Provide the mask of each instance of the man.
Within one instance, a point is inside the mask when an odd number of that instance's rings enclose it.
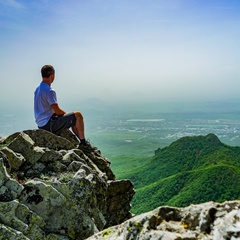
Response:
[[[42,81],[36,89],[34,93],[34,110],[35,120],[37,124],[39,129],[43,129],[55,133],[60,130],[70,128],[70,126],[77,137],[80,141],[80,146],[90,146],[89,142],[85,141],[84,128],[84,122],[82,114],[79,112],[75,112],[67,113],[59,107],[57,100],[56,93],[51,87],[51,83],[52,84],[55,78],[55,72],[54,68],[50,65],[46,65],[41,68]]]

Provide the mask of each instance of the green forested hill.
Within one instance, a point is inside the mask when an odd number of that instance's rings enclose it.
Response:
[[[168,205],[181,207],[207,201],[214,201],[221,202],[227,200],[240,199],[240,147],[232,147],[222,143],[213,133],[206,136],[202,136],[184,137],[174,142],[169,146],[164,148],[151,159],[147,164],[140,168],[134,170],[131,174],[126,177],[133,181],[136,191],[134,199],[132,203],[132,211],[136,214],[149,211],[161,205]]]

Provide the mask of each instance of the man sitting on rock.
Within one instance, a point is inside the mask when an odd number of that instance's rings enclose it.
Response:
[[[35,120],[37,124],[39,129],[43,129],[55,133],[63,129],[67,129],[71,127],[73,131],[80,141],[80,146],[91,147],[90,143],[85,140],[84,129],[84,122],[82,114],[79,112],[75,112],[67,113],[59,107],[57,100],[56,93],[51,87],[51,85],[55,78],[55,72],[54,68],[50,65],[46,65],[41,68],[42,81],[36,89],[34,93],[34,110]]]

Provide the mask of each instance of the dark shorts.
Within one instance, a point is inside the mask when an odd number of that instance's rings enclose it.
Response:
[[[48,123],[44,126],[43,127],[39,127],[39,129],[43,129],[49,131],[53,133],[55,133],[60,130],[65,129],[67,129],[71,127],[75,126],[76,122],[75,114],[72,112],[70,113],[69,113],[59,116],[56,115],[52,116]]]

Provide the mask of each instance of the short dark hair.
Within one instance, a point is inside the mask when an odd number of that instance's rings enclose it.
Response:
[[[49,65],[44,65],[41,70],[41,74],[43,78],[46,78],[50,77],[51,74],[55,73],[55,68],[54,70],[53,66]]]

